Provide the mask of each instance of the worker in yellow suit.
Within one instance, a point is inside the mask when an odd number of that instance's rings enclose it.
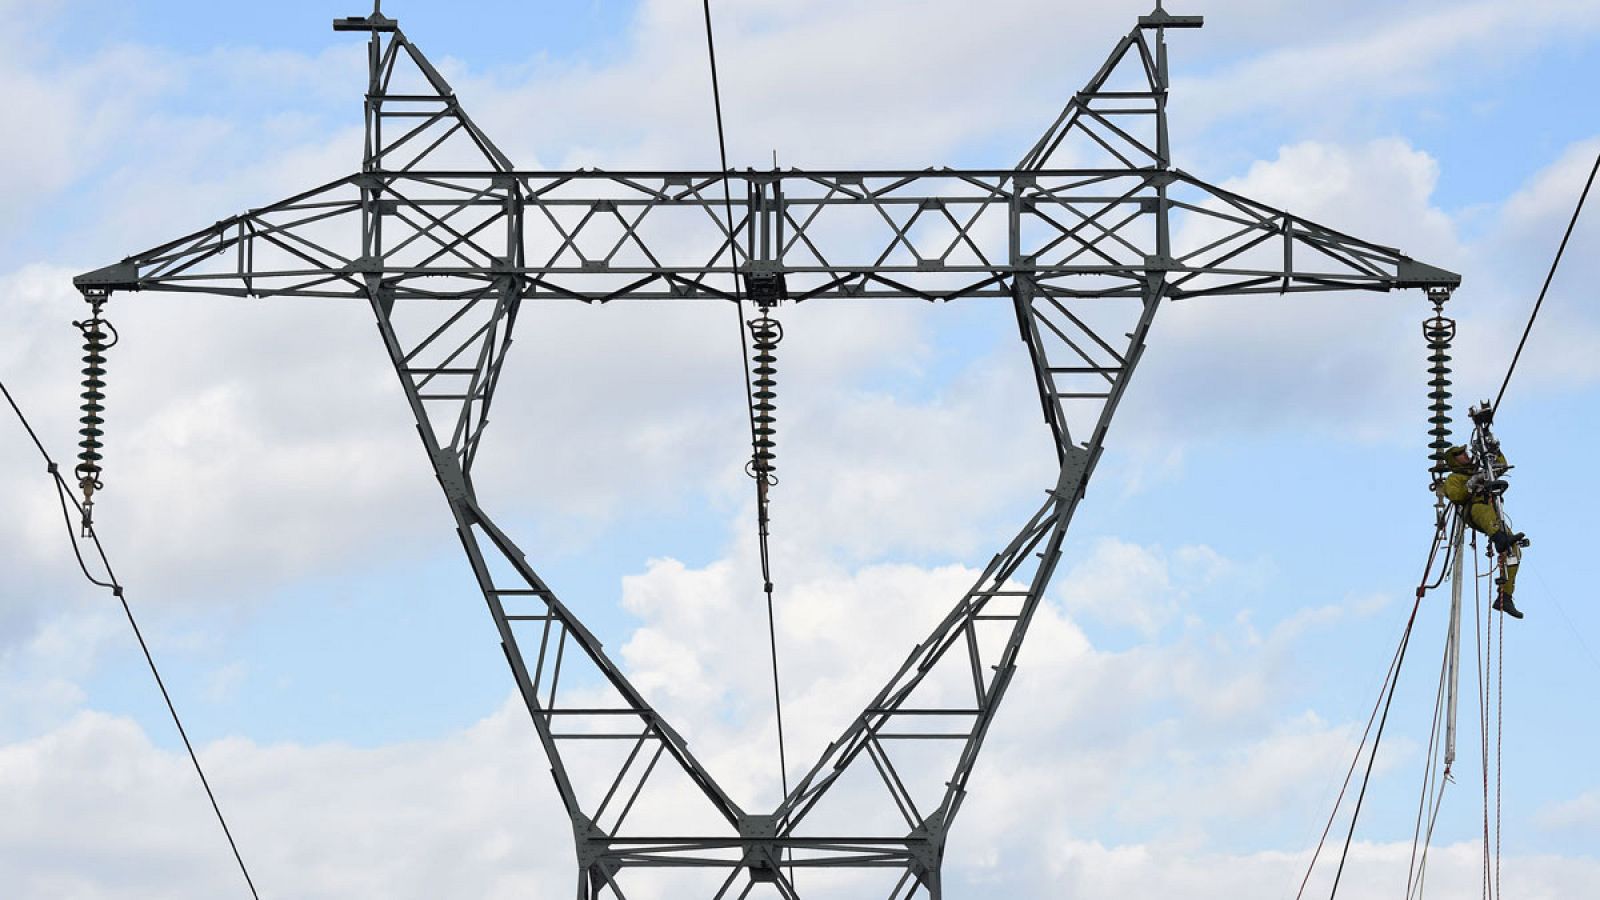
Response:
[[[1457,508],[1473,529],[1487,536],[1499,557],[1501,573],[1497,578],[1498,592],[1492,608],[1518,619],[1524,618],[1513,602],[1516,577],[1520,563],[1520,548],[1529,545],[1524,534],[1511,532],[1505,525],[1496,509],[1495,498],[1507,488],[1503,479],[1490,479],[1476,467],[1468,449],[1462,445],[1448,449],[1445,460],[1449,473],[1441,482],[1441,491]],[[1507,467],[1506,457],[1496,449],[1496,469],[1503,472]]]

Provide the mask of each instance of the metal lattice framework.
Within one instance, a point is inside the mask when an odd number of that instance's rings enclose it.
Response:
[[[575,831],[579,898],[622,897],[639,869],[685,879],[672,896],[793,898],[833,883],[822,869],[858,869],[849,896],[941,897],[941,858],[987,731],[1012,681],[1018,652],[1059,558],[1065,535],[1162,300],[1206,295],[1421,288],[1448,294],[1460,277],[1216,187],[1170,166],[1166,30],[1202,24],[1158,8],[1137,23],[1016,168],[992,170],[537,172],[518,170],[469,116],[448,84],[391,19],[379,14],[335,21],[336,30],[370,34],[365,149],[360,172],[212,225],[75,279],[91,300],[119,291],[187,291],[229,296],[346,298],[370,304]],[[773,810],[746,811],[724,789],[487,512],[471,477],[520,306],[531,301],[733,302],[737,282],[795,302],[966,299],[1012,305],[1062,468],[1049,497]],[[887,818],[838,798],[849,784],[871,785]],[[723,215],[722,183],[732,183],[732,223]]]

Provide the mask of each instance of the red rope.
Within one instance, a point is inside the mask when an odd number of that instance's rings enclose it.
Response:
[[[1495,813],[1495,855],[1494,870],[1495,890],[1496,896],[1502,896],[1500,880],[1501,863],[1502,821],[1502,804],[1503,714],[1504,687],[1503,689],[1505,620],[1502,618],[1498,635],[1496,736]]]
[[[1489,813],[1489,772],[1488,679],[1484,670],[1489,636],[1485,632],[1486,627],[1492,632],[1492,619],[1485,621],[1481,593],[1483,575],[1477,551],[1477,539],[1475,534],[1472,541],[1474,564],[1475,640],[1479,693],[1481,767],[1483,791],[1483,863],[1481,896],[1487,900],[1492,900],[1491,863],[1490,859],[1491,837]]]

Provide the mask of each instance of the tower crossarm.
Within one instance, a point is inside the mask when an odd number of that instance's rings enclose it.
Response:
[[[1045,296],[1139,297],[1153,272],[1166,276],[1171,297],[1456,285],[1459,276],[1170,169],[801,171],[773,172],[616,172],[378,171],[358,173],[220,222],[76,278],[80,289],[190,291],[221,295],[365,298],[367,276],[377,276],[399,299],[435,297],[441,275],[485,285],[510,275],[522,299],[606,302],[617,300],[732,299],[735,276],[776,272],[793,301],[833,298],[949,300],[960,298],[1009,298],[1018,276],[1032,278]],[[735,226],[727,229],[721,196],[721,181],[731,181]]]
[[[1011,683],[1026,633],[1046,598],[1072,520],[1163,301],[1197,297],[1415,288],[1448,294],[1460,276],[1174,169],[1167,127],[1167,29],[1199,27],[1199,17],[1171,15],[1160,4],[1134,26],[1015,167],[996,169],[537,171],[517,169],[464,110],[451,85],[382,12],[335,21],[335,30],[368,35],[363,154],[357,172],[212,224],[77,277],[74,284],[96,305],[115,292],[194,292],[233,297],[349,299],[369,305],[440,486],[574,831],[580,899],[621,898],[630,868],[706,877],[673,897],[796,897],[826,880],[799,869],[842,868],[886,876],[874,897],[939,899],[946,836],[963,803],[984,740]],[[1008,304],[1014,313],[1061,469],[1042,505],[910,652],[769,813],[741,808],[511,539],[486,513],[472,474],[522,306],[528,302],[735,302],[742,292],[759,303],[961,299]]]

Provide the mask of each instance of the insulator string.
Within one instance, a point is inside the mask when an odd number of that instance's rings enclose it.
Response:
[[[92,312],[91,319],[72,323],[83,335],[81,411],[78,462],[74,470],[83,499],[82,510],[81,537],[89,537],[92,524],[93,496],[104,485],[101,478],[103,454],[106,360],[104,353],[117,343],[116,330],[101,316],[105,296],[89,297]]]
[[[1443,315],[1444,304],[1450,295],[1447,290],[1429,291],[1429,297],[1434,307],[1434,316],[1424,321],[1422,328],[1429,352],[1428,362],[1429,382],[1429,455],[1433,472],[1442,473],[1446,468],[1445,457],[1452,443],[1450,438],[1452,385],[1451,378],[1451,347],[1456,331],[1456,321]]]

